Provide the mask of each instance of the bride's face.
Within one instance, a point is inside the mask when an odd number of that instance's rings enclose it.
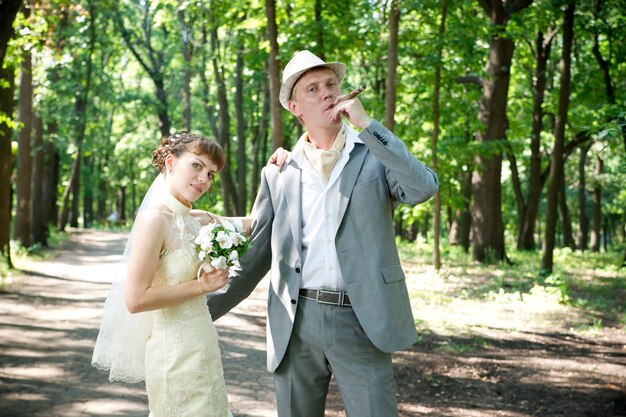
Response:
[[[201,155],[190,152],[185,152],[177,157],[170,154],[166,159],[166,179],[170,191],[179,201],[188,206],[202,196],[212,185],[218,170],[217,165],[209,159],[207,155]]]

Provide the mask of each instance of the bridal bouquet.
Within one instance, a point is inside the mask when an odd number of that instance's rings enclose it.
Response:
[[[245,235],[242,222],[238,219],[232,222],[224,220],[217,224],[213,223],[204,226],[200,229],[199,233],[194,242],[198,251],[198,256],[201,261],[205,261],[200,269],[209,271],[213,269],[225,269],[238,263],[239,259],[250,247],[250,243],[248,239]]]

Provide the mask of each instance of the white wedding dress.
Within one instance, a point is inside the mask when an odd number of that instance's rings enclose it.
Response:
[[[151,332],[146,344],[145,361],[145,379],[151,417],[233,417],[229,410],[217,334],[203,294],[173,307],[165,308],[154,312]],[[186,207],[170,194],[166,192],[163,196],[164,203],[172,213],[172,228],[166,242],[165,249],[161,254],[153,286],[162,286],[173,285],[194,279],[200,263],[193,242],[201,227],[198,221],[189,214],[190,208]]]

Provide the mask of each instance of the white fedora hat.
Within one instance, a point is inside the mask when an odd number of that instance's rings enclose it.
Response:
[[[327,63],[309,51],[303,50],[294,55],[285,68],[283,74],[279,98],[281,105],[288,110],[288,105],[292,92],[293,87],[301,75],[312,68],[321,67],[326,67],[334,71],[338,78],[340,84],[345,76],[346,68],[343,63],[335,62],[331,62]]]

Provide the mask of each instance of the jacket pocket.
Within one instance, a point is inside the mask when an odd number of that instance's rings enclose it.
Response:
[[[373,177],[368,179],[360,181],[356,183],[353,190],[353,194],[356,193],[364,192],[368,194],[369,195],[371,195],[371,188],[375,188],[378,184],[378,177]]]
[[[387,267],[381,269],[382,274],[384,279],[386,283],[390,283],[406,279],[401,265],[396,265],[394,266]]]

